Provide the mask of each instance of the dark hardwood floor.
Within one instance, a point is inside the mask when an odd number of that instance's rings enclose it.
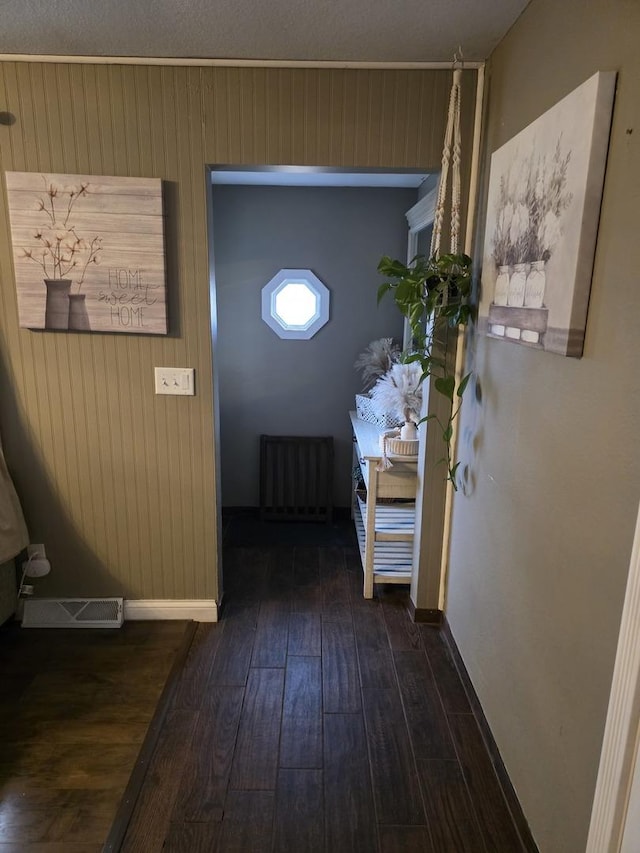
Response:
[[[245,525],[225,549],[225,604],[219,624],[128,623],[119,631],[30,631],[12,627],[0,630],[0,853],[330,853],[514,853],[535,848],[518,834],[442,631],[413,623],[406,612],[407,590],[403,587],[378,587],[373,602],[362,599],[362,571],[350,532],[318,528],[313,545],[300,545],[298,530],[286,546],[273,544],[277,534],[270,529],[267,544]]]
[[[16,622],[0,627],[0,853],[99,853],[111,827],[174,660],[193,626],[184,622],[126,623],[120,630],[72,629],[21,629]]]
[[[123,836],[121,849],[127,853],[442,853],[514,853],[531,848],[518,834],[441,630],[412,623],[406,611],[407,588],[378,586],[376,600],[364,601],[359,557],[354,546],[234,546],[225,549],[225,607],[218,625],[201,625],[174,692],[140,793]]]

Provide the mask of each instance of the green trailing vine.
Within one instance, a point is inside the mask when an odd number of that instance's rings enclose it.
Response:
[[[434,419],[441,431],[447,454],[439,461],[446,463],[448,478],[457,491],[456,474],[460,462],[454,462],[451,444],[454,422],[460,411],[463,395],[472,374],[465,374],[457,384],[455,375],[447,361],[446,343],[448,330],[466,326],[472,314],[470,301],[471,289],[472,259],[465,254],[445,254],[437,256],[416,256],[409,266],[385,256],[379,261],[378,270],[387,280],[378,288],[378,304],[389,292],[403,316],[408,320],[412,339],[410,350],[401,357],[405,363],[418,362],[422,370],[420,384],[433,375],[435,389],[449,400],[449,418],[445,421],[434,415],[429,415],[420,422]]]

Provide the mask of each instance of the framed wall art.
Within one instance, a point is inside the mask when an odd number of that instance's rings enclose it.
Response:
[[[152,334],[167,334],[164,237],[161,180],[155,179],[16,172],[6,172],[6,178],[20,326],[31,329]]]
[[[576,358],[582,356],[616,78],[615,72],[598,72],[492,154],[482,272],[482,290],[479,311],[480,329],[491,337]]]

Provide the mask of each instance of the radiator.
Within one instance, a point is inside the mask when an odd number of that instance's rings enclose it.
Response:
[[[260,435],[260,517],[264,520],[305,521],[331,521],[333,502],[333,437],[281,436]]]

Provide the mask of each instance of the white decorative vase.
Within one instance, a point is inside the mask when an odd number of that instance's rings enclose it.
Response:
[[[510,278],[508,265],[503,265],[498,268],[498,273],[495,284],[493,301],[495,305],[502,306],[506,306],[508,302],[509,282]]]
[[[522,307],[524,303],[525,286],[527,277],[524,263],[514,265],[512,274],[509,281],[508,292],[508,306],[513,307]]]
[[[524,295],[524,306],[531,308],[539,308],[543,307],[546,282],[545,261],[541,260],[532,262],[529,273],[526,279]]]
[[[400,439],[403,441],[411,441],[418,439],[417,425],[412,421],[405,422],[400,431]]]

